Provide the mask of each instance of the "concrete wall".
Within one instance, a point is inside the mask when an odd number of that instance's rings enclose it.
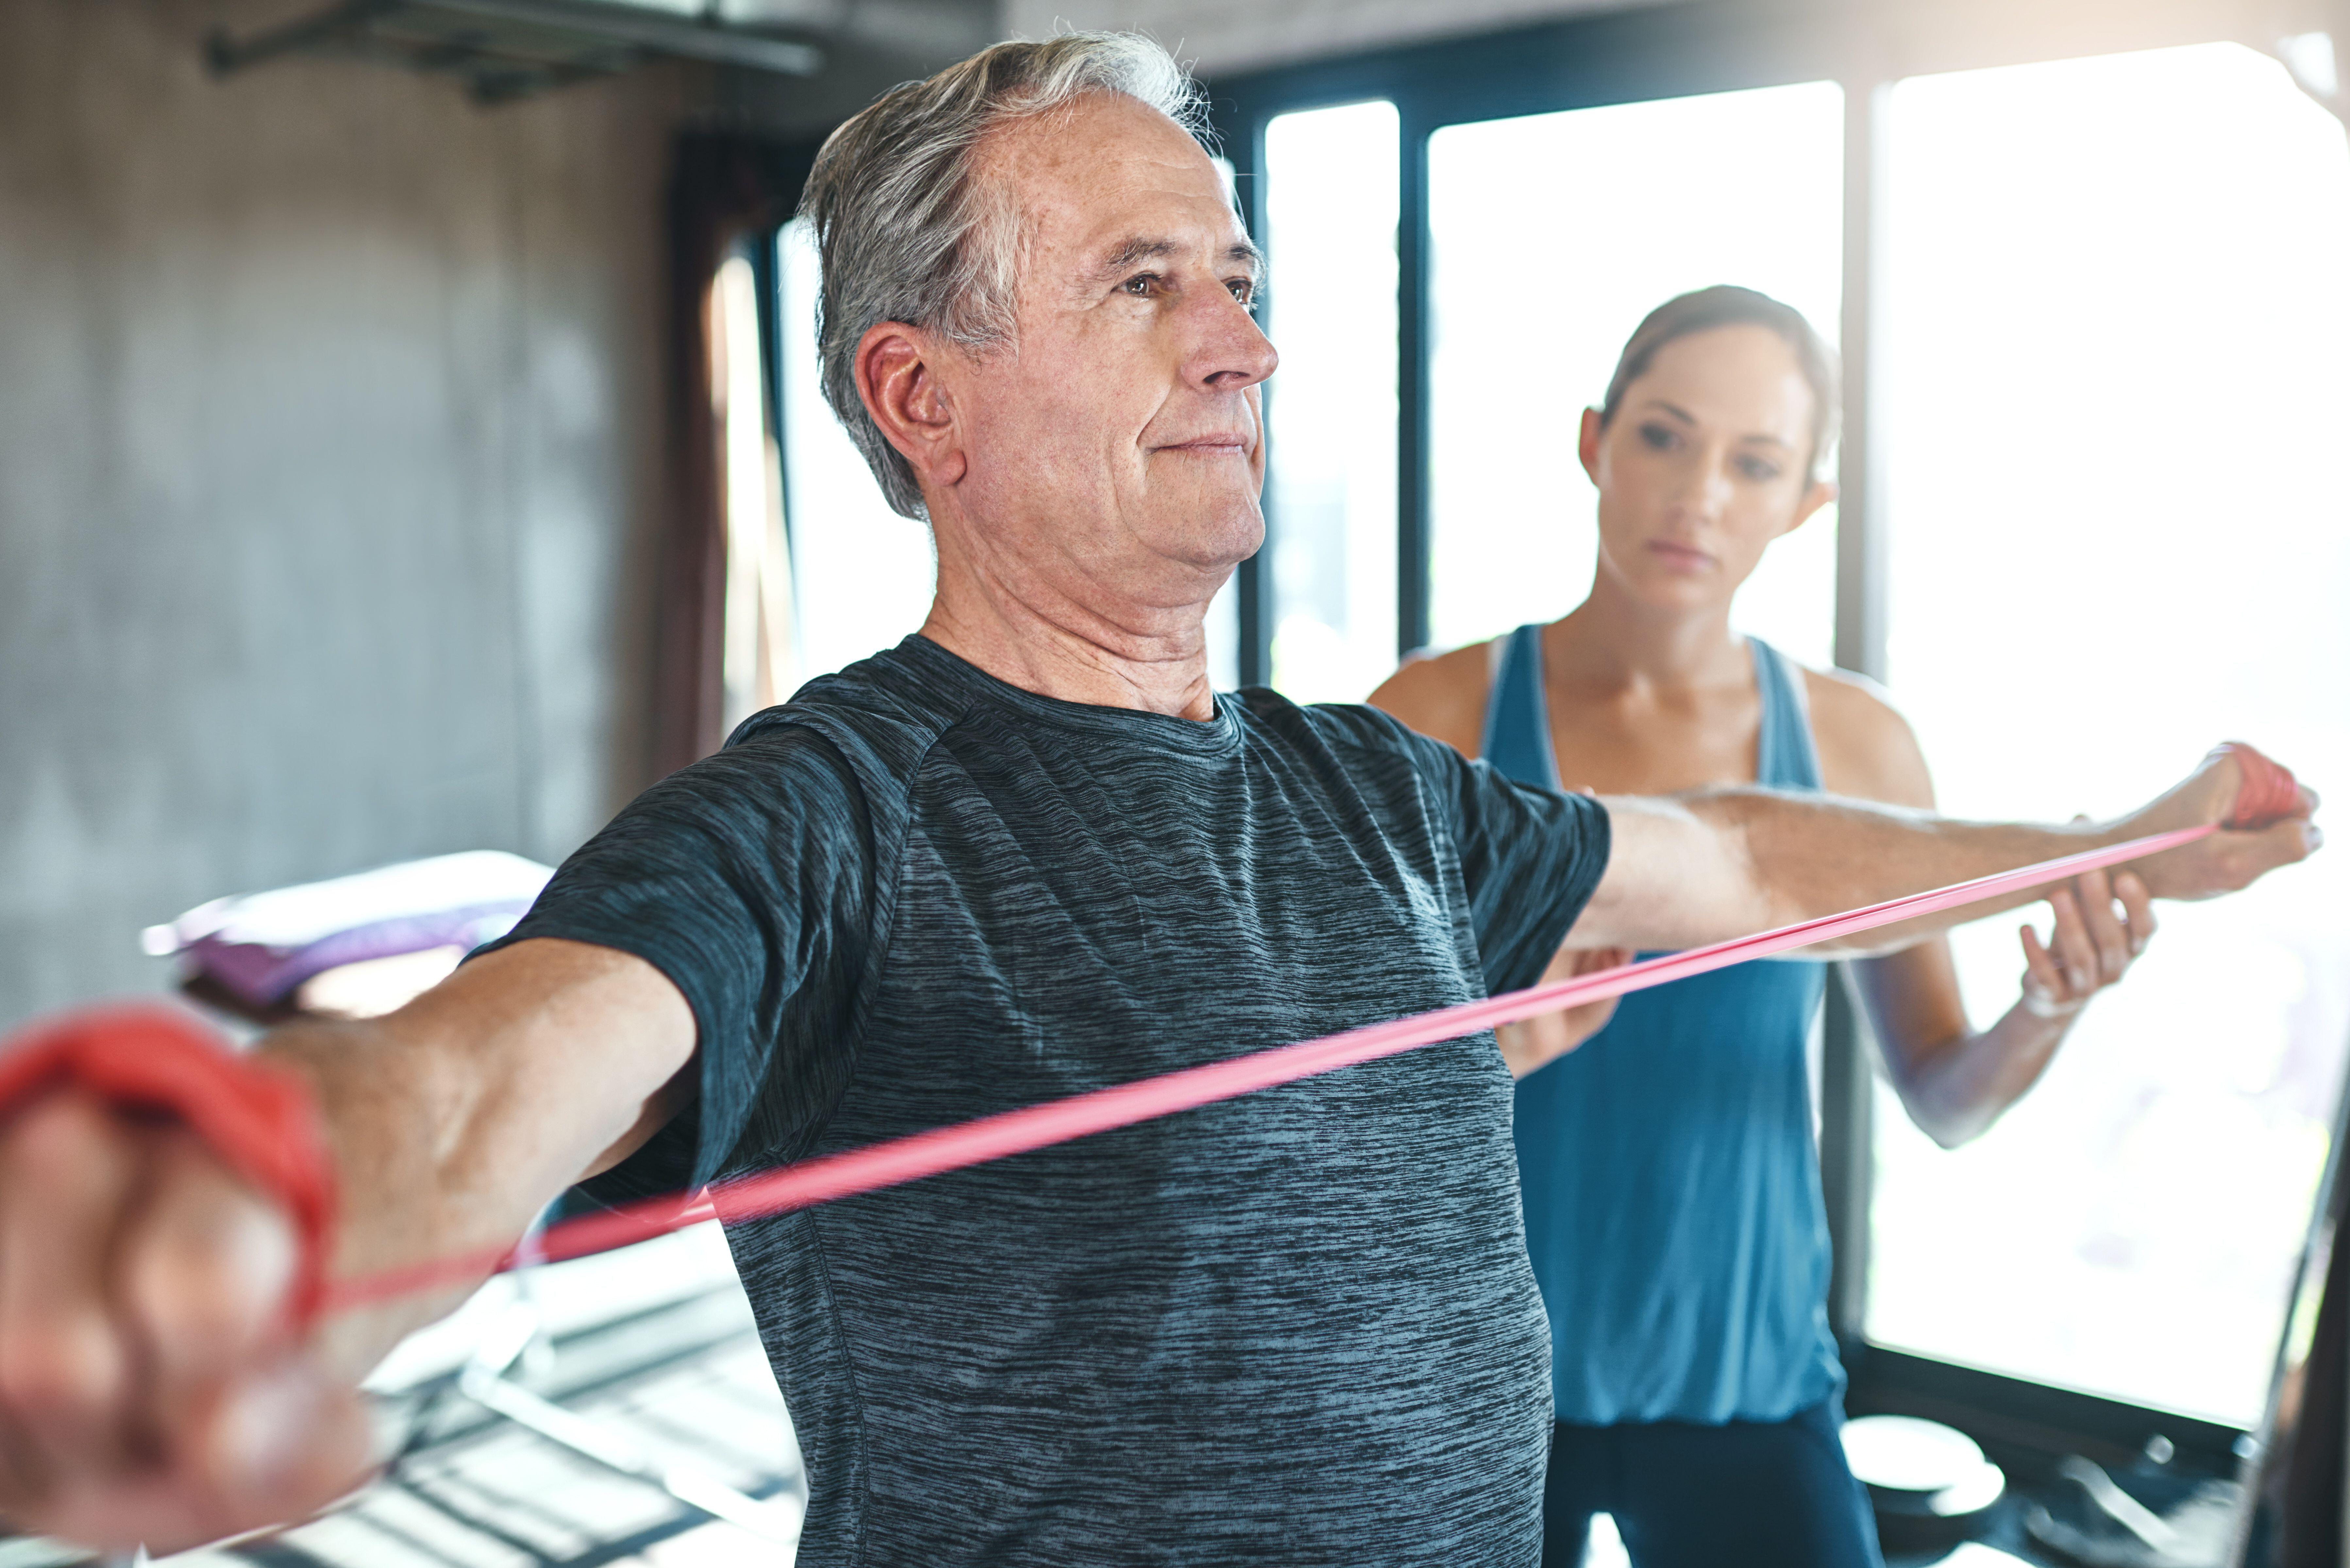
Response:
[[[559,857],[643,782],[651,540],[662,479],[660,195],[678,79],[660,69],[500,109],[475,109],[449,84],[357,65],[289,60],[214,82],[198,66],[203,27],[282,18],[285,5],[193,0],[0,0],[0,1024],[69,1000],[165,983],[165,966],[138,956],[136,931],[209,897],[475,846]]]

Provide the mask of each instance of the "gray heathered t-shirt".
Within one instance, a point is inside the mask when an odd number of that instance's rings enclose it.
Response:
[[[1523,788],[1367,708],[1298,707],[1266,691],[1221,696],[1208,722],[1056,701],[1007,686],[918,636],[745,722],[723,751],[651,788],[565,866],[512,940],[564,937],[640,954],[679,985],[700,1025],[700,1104],[598,1187],[606,1197],[672,1189],[1432,1008],[1535,980],[1602,872],[1609,831],[1596,802]],[[1523,1240],[1511,1130],[1512,1081],[1487,1033],[972,1169],[731,1230],[729,1239],[805,1450],[812,1487],[801,1564],[1405,1563],[1492,1568],[1535,1562],[1550,1418],[1547,1330]]]

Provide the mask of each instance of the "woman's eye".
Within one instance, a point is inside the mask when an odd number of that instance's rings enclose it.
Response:
[[[1653,423],[1647,423],[1638,427],[1638,433],[1644,444],[1653,451],[1661,452],[1669,450],[1675,442],[1675,432],[1663,425]]]
[[[1766,460],[1753,458],[1742,459],[1739,466],[1744,477],[1755,483],[1768,483],[1779,477],[1781,472],[1779,466]]]

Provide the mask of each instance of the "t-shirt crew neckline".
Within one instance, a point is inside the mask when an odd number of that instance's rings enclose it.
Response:
[[[1232,755],[1243,742],[1237,702],[1231,693],[1213,693],[1213,716],[1203,721],[1134,709],[1070,701],[1027,691],[996,677],[917,631],[907,636],[895,651],[924,677],[938,680],[978,701],[1008,709],[1019,716],[1067,730],[1206,757]]]

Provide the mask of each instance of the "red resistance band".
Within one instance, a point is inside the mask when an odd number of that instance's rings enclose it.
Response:
[[[213,1032],[185,1013],[157,1004],[123,1004],[78,1011],[21,1034],[0,1049],[0,1119],[54,1085],[68,1083],[124,1108],[182,1119],[239,1176],[282,1204],[293,1219],[300,1248],[286,1309],[296,1326],[307,1325],[326,1303],[325,1266],[337,1210],[334,1172],[317,1109],[307,1084],[286,1069],[235,1054]]]
[[[2228,822],[2164,833],[1701,948],[965,1122],[717,1184],[703,1192],[650,1199],[555,1226],[518,1251],[485,1250],[321,1286],[333,1206],[331,1171],[316,1108],[300,1081],[263,1063],[233,1055],[188,1018],[153,1007],[102,1009],[75,1014],[0,1049],[0,1116],[58,1078],[69,1078],[112,1100],[181,1115],[237,1170],[292,1210],[306,1251],[292,1306],[298,1318],[467,1282],[520,1262],[556,1262],[612,1249],[714,1218],[738,1222],[778,1214],[1044,1147],[1529,1018],[2034,887],[2178,847],[2220,830],[2264,827],[2294,809],[2299,791],[2291,774],[2248,746],[2230,743],[2245,775]]]

